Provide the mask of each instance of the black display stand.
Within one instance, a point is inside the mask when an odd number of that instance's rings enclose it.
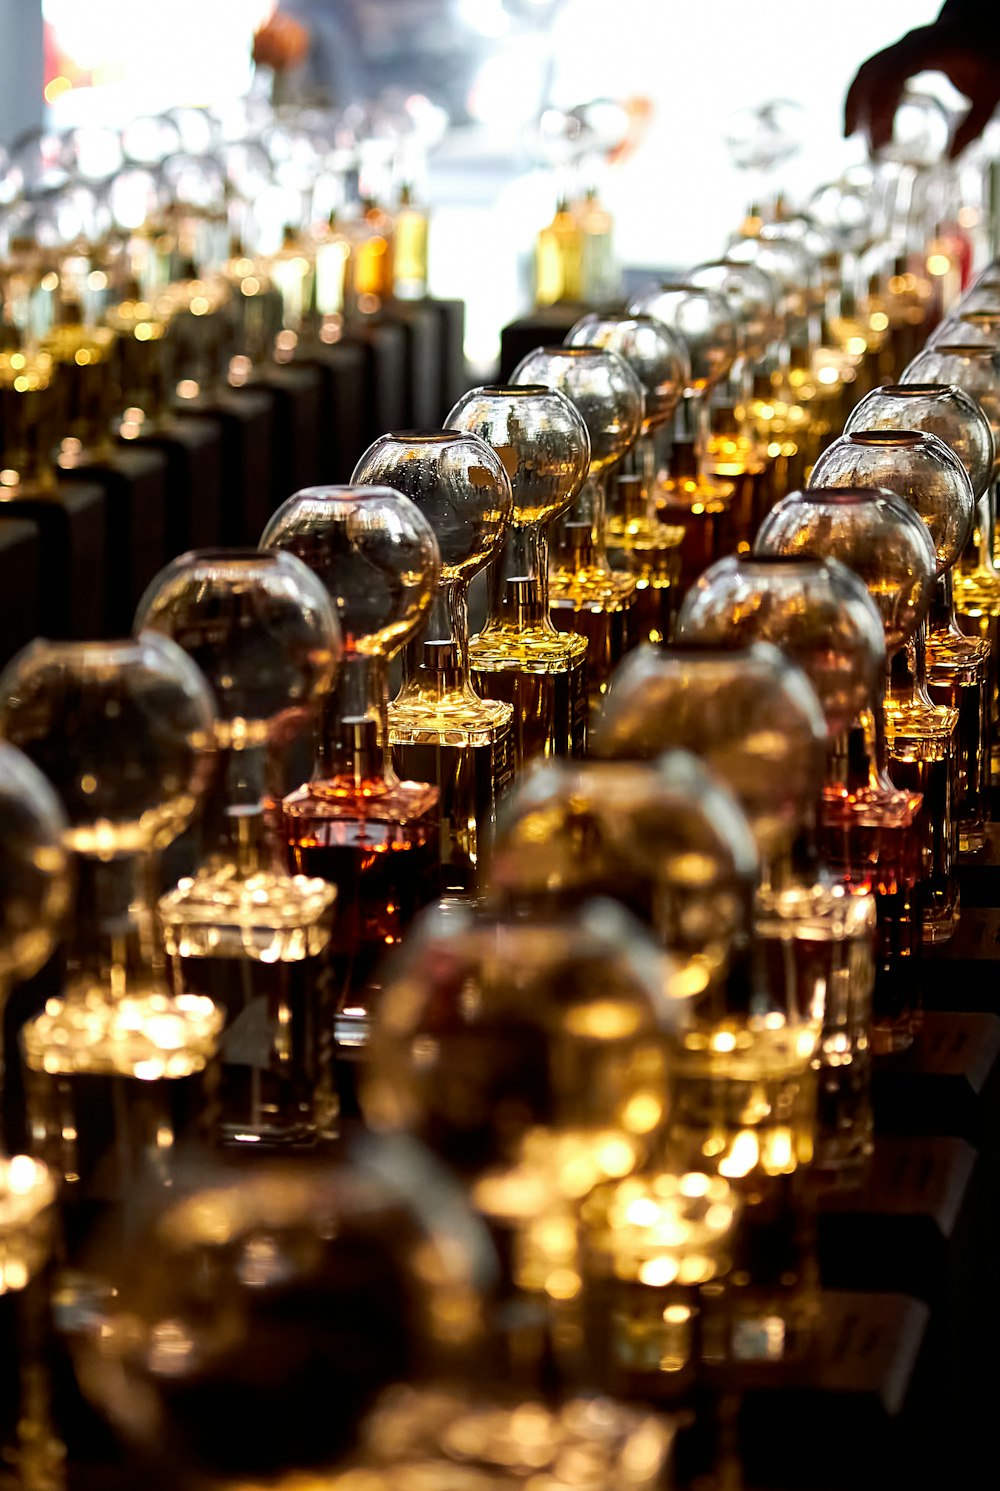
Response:
[[[401,326],[405,340],[404,422],[408,428],[430,430],[441,428],[450,405],[442,406],[441,335],[441,321],[432,308],[422,301],[393,302],[384,312],[384,324]]]
[[[945,1013],[927,1009],[917,1040],[909,1050],[876,1061],[873,1082],[873,1102],[876,1130],[879,1134],[949,1136],[962,1138],[974,1145],[996,1142],[1000,1117],[1000,1016],[978,1012]]]
[[[221,438],[220,526],[222,543],[227,546],[256,545],[272,509],[272,476],[275,446],[274,399],[271,393],[255,385],[232,390],[226,389],[200,397],[185,408],[185,414],[206,419],[219,427]]]
[[[319,435],[319,466],[321,483],[348,484],[355,464],[362,451],[361,434],[364,422],[364,407],[367,357],[362,346],[340,342],[328,345],[315,341],[300,346],[296,361],[318,370],[322,382]]]
[[[320,459],[320,424],[322,397],[322,380],[317,368],[297,364],[270,367],[256,378],[252,387],[260,387],[272,395],[274,402],[274,434],[272,450],[271,499],[267,517],[291,495],[303,487],[316,484],[322,479]]]
[[[169,559],[191,549],[200,549],[218,546],[222,541],[222,433],[219,421],[173,414],[138,436],[134,443],[135,448],[150,448],[161,452],[166,462],[168,497],[166,507],[166,549]]]
[[[42,553],[39,524],[29,519],[5,516],[0,507],[0,666],[42,631],[40,605],[43,586]]]
[[[108,506],[103,486],[83,479],[59,483],[55,492],[38,494],[28,491],[5,497],[0,505],[0,521],[25,519],[37,525],[41,549],[41,582],[37,596],[37,632],[54,640],[99,638],[105,635],[106,528],[108,521]]]
[[[403,327],[382,322],[350,325],[344,336],[344,345],[359,348],[364,357],[363,403],[361,424],[358,434],[356,459],[382,434],[406,427],[406,336]]]
[[[562,344],[567,334],[588,309],[584,306],[556,305],[543,310],[538,310],[511,323],[503,329],[501,336],[500,382],[508,381],[518,363],[535,348]]]
[[[150,448],[140,449],[131,447],[114,449],[102,457],[85,457],[59,472],[66,482],[98,483],[105,493],[106,509],[103,625],[107,636],[129,636],[138,602],[149,582],[167,561],[166,516],[167,491],[166,460],[162,452]]]

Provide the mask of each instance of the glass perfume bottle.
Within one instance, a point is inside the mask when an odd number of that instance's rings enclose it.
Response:
[[[651,315],[620,316],[592,313],[578,321],[566,337],[566,346],[599,346],[616,353],[626,361],[643,386],[644,408],[641,430],[630,458],[634,471],[610,479],[607,492],[606,530],[608,550],[612,565],[635,576],[640,640],[662,641],[672,633],[684,527],[660,522],[654,501],[658,467],[657,440],[669,427],[689,376],[687,353],[679,339]]]
[[[271,519],[261,539],[262,548],[287,550],[316,572],[336,607],[344,647],[335,690],[323,700],[314,777],[282,802],[281,816],[290,867],[297,874],[324,879],[337,887],[336,918],[327,955],[334,984],[337,1041],[347,1056],[366,1043],[371,1006],[378,997],[380,957],[403,937],[414,914],[437,894],[440,873],[437,789],[426,781],[400,781],[391,765],[388,723],[388,663],[425,622],[438,580],[440,558],[433,531],[419,510],[398,492],[383,487],[307,487],[289,499]]]
[[[642,385],[625,362],[614,353],[595,347],[538,348],[524,358],[512,374],[512,384],[554,387],[574,403],[589,432],[590,464],[587,481],[569,511],[554,523],[550,536],[549,575],[551,616],[558,630],[578,632],[587,638],[588,684],[591,711],[599,705],[614,665],[636,640],[635,597],[637,584],[633,577],[611,569],[606,552],[606,486],[609,475],[639,436],[643,409]]]
[[[404,682],[389,711],[390,738],[398,770],[437,785],[441,830],[442,893],[459,895],[474,892],[478,867],[489,852],[497,806],[510,783],[513,769],[514,737],[511,704],[479,695],[472,684],[469,666],[467,593],[470,581],[498,553],[511,511],[511,483],[499,456],[478,435],[454,431],[384,435],[361,456],[352,480],[394,486],[419,508],[435,533],[441,557],[441,577],[422,639],[414,638],[404,654]]]
[[[960,852],[975,852],[985,843],[986,795],[989,786],[995,666],[987,640],[966,636],[959,628],[954,605],[954,578],[961,558],[937,578],[927,622],[927,653],[928,691],[933,701],[959,709],[961,796],[958,811]],[[993,465],[993,441],[989,424],[979,404],[955,386],[915,384],[889,385],[872,391],[859,403],[849,420],[845,431],[869,429],[919,429],[941,438],[962,462],[970,481],[977,507],[987,492]],[[976,546],[975,523],[971,524],[962,554]]]
[[[825,858],[855,894],[875,896],[878,922],[872,1037],[876,1054],[910,1046],[920,1024],[920,991],[913,965],[923,949],[923,884],[927,875],[922,795],[896,786],[889,775],[885,711],[879,689],[874,708],[862,711],[828,754],[820,836]],[[754,554],[838,558],[862,579],[881,615],[887,656],[903,649],[925,613],[935,571],[934,549],[927,529],[903,499],[880,489],[816,489],[790,494],[777,504],[758,532]]]
[[[63,842],[72,857],[77,883],[76,911],[64,945],[66,974],[64,990],[22,1032],[30,1129],[39,1156],[62,1176],[64,1201],[91,1203],[100,1196],[127,1202],[144,1172],[165,1179],[178,1135],[203,1120],[203,1073],[214,1055],[223,1012],[201,994],[174,995],[167,982],[157,926],[155,892],[156,855],[186,828],[205,790],[213,751],[213,709],[206,685],[192,662],[168,639],[149,633],[129,642],[33,644],[12,661],[0,680],[3,733],[21,746],[55,786],[68,823]]]
[[[725,1365],[737,1361],[788,1362],[809,1352],[816,1305],[816,1263],[804,1185],[816,1146],[816,1064],[825,995],[806,965],[770,967],[750,957],[710,998],[689,1000],[682,1046],[676,1055],[675,1100],[669,1127],[670,1156],[680,1170],[706,1169],[731,1183],[743,1206],[733,1241],[733,1270],[711,1306],[706,1300],[706,1353]],[[763,913],[765,927],[777,919],[783,872],[818,790],[822,764],[823,715],[805,675],[768,643],[757,644],[730,652],[699,646],[638,649],[616,672],[595,741],[595,752],[608,759],[650,759],[669,747],[693,750],[736,796],[756,840],[763,876],[755,920]],[[775,1321],[770,1338],[763,1325]]]
[[[412,186],[405,184],[401,187],[395,217],[394,294],[401,299],[420,299],[426,296],[428,288],[429,211],[415,200]]]
[[[927,941],[945,941],[954,931],[958,917],[957,855],[962,753],[957,709],[933,703],[926,686],[926,616],[906,647],[889,656],[885,699],[886,725],[891,759],[897,763],[894,775],[897,784],[921,792],[925,800],[931,873],[925,886],[924,935]],[[971,528],[974,500],[969,478],[957,456],[936,436],[915,431],[875,430],[844,434],[827,449],[815,466],[810,481],[819,487],[866,487],[897,492],[923,521],[934,549],[937,578],[956,561]]]
[[[351,313],[371,316],[379,311],[385,302],[391,300],[394,290],[395,225],[393,217],[371,197],[364,197],[360,204],[360,216],[344,225],[351,241],[348,307]]]
[[[220,1050],[217,1132],[224,1143],[309,1144],[336,1132],[337,1104],[332,1061],[335,1010],[325,1005],[332,993],[321,956],[330,942],[335,888],[320,878],[287,873],[287,851],[269,810],[281,796],[281,752],[311,721],[319,701],[332,684],[340,648],[338,627],[322,582],[290,553],[235,550],[186,554],[154,579],[141,602],[135,624],[172,637],[196,662],[212,688],[218,706],[216,783],[202,822],[202,857],[196,870],[159,899],[159,915],[175,991],[207,993],[227,1012],[227,1027]]]
[[[571,211],[567,200],[561,199],[557,204],[553,220],[537,234],[534,255],[534,293],[536,306],[540,308],[559,303],[579,304],[582,299],[583,233],[577,216]]]
[[[529,921],[512,920],[464,907],[429,912],[389,974],[362,1089],[364,1118],[375,1129],[405,1129],[415,1134],[462,1177],[473,1206],[492,1231],[501,1261],[498,1317],[506,1358],[506,1376],[537,1390],[575,1324],[581,1286],[575,1213],[581,1200],[599,1181],[630,1175],[661,1140],[670,1100],[670,1062],[665,1039],[677,1018],[678,1002],[670,997],[671,964],[623,909],[603,901],[588,903],[569,920],[540,914]]]
[[[656,490],[656,506],[663,521],[685,527],[685,539],[682,549],[682,591],[716,555],[719,524],[735,494],[734,484],[712,474],[708,466],[711,392],[728,376],[738,350],[737,326],[729,303],[719,293],[683,283],[667,283],[648,286],[628,306],[629,313],[647,313],[669,326],[687,347],[691,372],[684,396],[677,408],[668,472]]]
[[[755,926],[772,980],[794,979],[803,991],[798,1003],[823,1003],[823,1027],[817,1055],[818,1105],[814,1170],[826,1179],[851,1183],[864,1168],[872,1149],[871,1034],[876,908],[872,895],[856,895],[825,866],[818,844],[823,795],[817,792],[803,830],[780,865],[770,871],[758,897]],[[885,646],[880,615],[859,578],[835,559],[731,556],[714,564],[689,591],[679,618],[678,638],[723,648],[767,640],[793,659],[809,678],[825,715],[828,750],[877,699],[884,673]]]
[[[995,484],[1000,474],[1000,356],[995,349],[965,344],[945,343],[922,351],[902,373],[903,384],[919,384],[931,381],[955,385],[979,405],[990,426],[994,448],[993,464],[987,490],[978,500],[973,540],[959,562],[954,583],[956,609],[960,626],[967,634],[989,642],[994,681],[992,701],[994,732],[991,747],[990,785],[1000,784],[1000,713],[996,683],[1000,678],[1000,570],[996,563],[996,507]]]
[[[447,427],[476,434],[493,447],[510,479],[513,503],[501,550],[489,570],[489,611],[482,631],[469,642],[473,685],[485,696],[511,705],[515,772],[534,756],[581,756],[585,749],[587,717],[587,641],[577,633],[556,631],[550,616],[546,528],[574,499],[586,478],[590,459],[589,433],[574,405],[558,391],[542,386],[482,387],[466,393],[446,418]]]

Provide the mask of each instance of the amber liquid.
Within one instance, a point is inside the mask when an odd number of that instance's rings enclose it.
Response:
[[[513,779],[513,745],[511,733],[505,730],[497,741],[481,745],[453,746],[430,744],[393,744],[393,761],[401,778],[431,783],[439,791],[441,870],[440,894],[472,894],[476,891],[478,869],[489,853],[494,834],[497,808]]]
[[[956,618],[961,629],[967,635],[980,638],[989,644],[987,695],[990,745],[987,786],[1000,786],[1000,610],[995,614],[988,608],[974,607],[967,612],[958,611]]]
[[[116,343],[111,331],[79,326],[66,326],[58,329],[48,340],[47,349],[60,365],[62,388],[62,438],[76,440],[85,450],[99,450],[110,441],[110,426],[118,390],[116,378]]]
[[[553,597],[550,602],[550,617],[557,630],[585,636],[587,643],[586,669],[588,698],[591,713],[599,708],[614,668],[628,650],[638,642],[634,603],[626,608],[606,609],[583,605],[577,606],[572,600]]]
[[[325,961],[319,957],[268,964],[257,959],[228,957],[190,958],[171,959],[175,993],[192,992],[208,995],[227,1012],[226,1025],[219,1044],[219,1082],[216,1107],[216,1131],[223,1143],[275,1146],[308,1146],[320,1138],[336,1137],[338,1104],[334,1074],[334,984]]]
[[[51,461],[59,436],[59,398],[57,369],[47,356],[30,359],[22,354],[2,353],[0,357],[0,465],[4,472],[4,485],[29,484],[55,489]]]
[[[876,1053],[904,1049],[912,1044],[921,1016],[916,960],[921,957],[923,942],[923,913],[919,888],[923,873],[923,849],[920,834],[920,817],[910,826],[883,825],[860,822],[833,804],[833,810],[824,814],[820,837],[821,852],[830,868],[854,894],[874,895],[876,908],[875,980],[872,1003],[873,1048]]]
[[[958,913],[956,871],[957,845],[957,822],[954,810],[956,765],[954,755],[938,754],[935,742],[903,741],[896,737],[891,754],[891,775],[897,787],[923,794],[924,801],[921,819],[923,877],[917,892],[922,904],[923,936],[927,942],[946,940],[954,931]],[[896,755],[901,748],[906,750],[906,755]]]
[[[401,940],[412,918],[437,895],[439,875],[439,848],[436,816],[428,815],[411,823],[381,822],[377,820],[325,818],[311,811],[309,800],[294,805],[284,804],[284,824],[292,871],[320,877],[337,886],[333,933],[325,959],[333,981],[331,997],[339,1019],[348,1011],[346,1029],[354,1030],[350,1039],[360,1046],[365,1042],[371,1001],[378,988],[377,968],[384,954]]]
[[[932,668],[928,683],[928,692],[935,703],[958,710],[959,786],[957,807],[958,827],[958,852],[963,853],[972,852],[981,848],[985,842],[986,803],[985,788],[989,764],[989,715],[986,682],[975,677],[947,679],[935,674]]]
[[[586,659],[561,672],[524,672],[498,667],[472,666],[472,685],[482,696],[510,704],[513,710],[512,727],[516,770],[535,757],[583,757],[586,744],[587,712]]]

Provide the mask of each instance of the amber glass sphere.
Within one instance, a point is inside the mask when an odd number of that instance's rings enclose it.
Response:
[[[446,427],[476,435],[492,447],[508,475],[512,492],[511,524],[525,528],[547,524],[568,508],[581,489],[590,468],[590,443],[587,428],[575,405],[560,390],[540,385],[481,386],[466,393],[448,414]]]
[[[913,430],[857,429],[836,439],[819,457],[808,480],[811,488],[868,487],[892,491],[905,500],[925,524],[934,545],[937,573],[942,574],[954,565],[972,531],[976,501],[967,472],[956,454],[938,436]]]
[[[536,349],[525,356],[514,370],[510,382],[523,385],[542,385],[559,390],[575,405],[587,428],[591,447],[590,475],[597,475],[615,464],[634,443],[641,429],[644,407],[643,387],[629,365],[614,352],[598,347],[549,347]]]
[[[427,520],[438,539],[442,579],[471,579],[490,559],[501,542],[512,508],[511,482],[498,455],[488,443],[475,434],[444,430],[431,432],[408,432],[382,435],[361,457],[352,476],[352,482],[392,486],[411,500]]]
[[[261,548],[286,550],[300,559],[318,576],[336,608],[345,654],[392,657],[421,627],[430,608],[440,575],[440,557],[435,533],[420,510],[397,490],[376,486],[329,486],[305,488],[288,499],[273,515],[262,535]]]
[[[218,743],[240,746],[273,737],[287,740],[294,726],[306,722],[313,701],[332,684],[341,649],[339,626],[329,597],[319,578],[292,554],[277,549],[266,551],[207,551],[183,554],[154,579],[138,606],[136,630],[147,628],[171,637],[196,662],[212,689],[218,705]]]
[[[821,784],[827,729],[821,707],[804,672],[767,642],[748,647],[725,650],[688,644],[660,650],[646,645],[632,652],[615,670],[602,716],[594,733],[593,753],[604,757],[651,759],[672,748],[686,749],[701,758],[735,796],[748,819],[762,859],[768,860],[792,842],[814,805]]]
[[[885,671],[885,647],[881,617],[862,581],[839,560],[795,556],[733,555],[720,560],[702,574],[685,596],[677,623],[677,639],[718,647],[744,647],[759,640],[772,643],[798,664],[809,679],[824,711],[828,735],[835,737],[846,731],[860,712],[870,706]]]
[[[786,555],[837,558],[854,571],[865,584],[881,615],[887,652],[893,655],[915,632],[928,607],[936,574],[936,557],[930,533],[905,500],[885,489],[819,488],[790,493],[775,506],[760,527],[754,545],[754,555]]]
[[[207,783],[214,746],[215,710],[207,685],[192,660],[172,641],[151,631],[127,642],[67,643],[35,642],[16,657],[0,677],[0,711],[4,736],[27,754],[53,785],[68,819],[66,847],[101,858],[146,851],[169,844],[186,826]]]
[[[871,391],[855,406],[845,426],[845,433],[866,430],[916,430],[934,435],[945,443],[964,464],[976,498],[982,496],[991,481],[994,458],[994,441],[989,422],[977,400],[955,385],[903,383],[882,386]]]
[[[640,381],[644,392],[643,430],[647,432],[661,427],[670,419],[689,382],[690,368],[686,349],[680,338],[655,317],[646,314],[612,315],[593,312],[579,320],[566,336],[565,342],[568,347],[592,346],[606,349],[622,357]]]
[[[904,370],[900,381],[905,384],[951,383],[978,401],[990,425],[994,441],[994,462],[992,480],[1000,479],[1000,350],[964,342],[949,342],[924,349]]]

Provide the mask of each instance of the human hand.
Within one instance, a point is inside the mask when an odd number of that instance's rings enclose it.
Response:
[[[977,50],[974,42],[949,27],[928,26],[910,33],[892,46],[874,55],[861,66],[849,89],[845,103],[844,136],[863,130],[873,153],[891,142],[894,120],[907,81],[921,71],[940,71],[946,75],[957,89],[970,100],[969,110],[955,128],[947,154],[952,160],[983,132],[1000,100],[1000,61],[993,52]]]
[[[305,60],[308,53],[310,36],[308,29],[298,21],[278,10],[267,23],[256,32],[253,41],[253,61],[258,65],[269,66],[278,72],[299,66]]]

